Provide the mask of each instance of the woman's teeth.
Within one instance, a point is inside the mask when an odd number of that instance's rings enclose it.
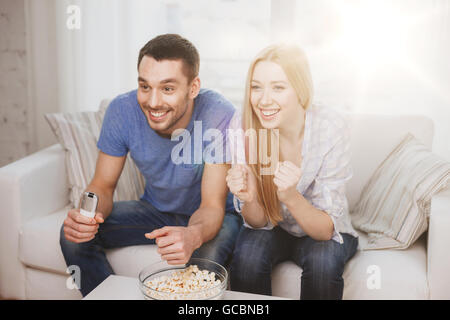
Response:
[[[265,116],[270,116],[275,114],[279,112],[279,110],[269,110],[265,111],[261,110],[262,114]]]

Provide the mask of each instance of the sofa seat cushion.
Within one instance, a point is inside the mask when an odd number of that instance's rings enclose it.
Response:
[[[424,235],[407,250],[397,250],[393,249],[385,250],[358,251],[355,255],[347,264],[344,271],[344,299],[428,299],[428,288],[426,276],[426,237]],[[20,251],[21,261],[29,267],[65,275],[67,269],[59,244],[59,232],[68,211],[68,207],[53,214],[31,220],[24,224],[20,233]],[[140,245],[106,250],[107,257],[115,273],[123,276],[136,277],[145,266],[161,260],[155,245]],[[302,270],[292,262],[287,261],[276,266],[272,275],[272,281],[273,295],[283,297],[298,299],[300,295],[300,282]],[[380,287],[370,289],[367,285],[375,271],[380,273]],[[365,234],[361,233],[360,242],[367,241]]]
[[[38,269],[61,274],[66,274],[67,267],[59,243],[60,230],[69,209],[68,207],[55,213],[27,221],[23,226],[20,232],[20,259],[26,265]],[[161,260],[155,245],[141,245],[105,250],[107,258],[116,274],[125,276],[136,277],[145,266]]]
[[[426,254],[426,233],[407,250],[397,250],[393,249],[365,251],[359,250],[346,265],[344,271],[344,291],[343,298],[360,300],[371,299],[428,299],[429,294],[427,281]],[[278,296],[299,299],[300,295],[302,269],[289,260],[276,266],[272,274],[272,294]],[[368,239],[366,234],[360,233],[360,244],[366,244]],[[375,279],[379,274],[379,282]]]

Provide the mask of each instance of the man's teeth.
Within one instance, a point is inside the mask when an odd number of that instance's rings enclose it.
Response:
[[[152,116],[156,117],[160,117],[167,113],[167,111],[163,112],[150,112]]]
[[[268,116],[275,114],[280,110],[271,110],[269,111],[262,111],[263,115]]]

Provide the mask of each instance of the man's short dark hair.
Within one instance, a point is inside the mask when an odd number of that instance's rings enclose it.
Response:
[[[138,61],[138,69],[143,56],[149,56],[158,61],[167,59],[170,60],[176,60],[181,59],[184,63],[185,74],[191,82],[197,75],[198,77],[200,60],[198,52],[195,47],[191,42],[177,34],[164,34],[156,37],[149,41],[140,51]]]

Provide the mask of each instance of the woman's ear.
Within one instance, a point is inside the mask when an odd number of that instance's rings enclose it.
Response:
[[[189,94],[190,98],[192,99],[196,98],[199,93],[201,86],[201,82],[199,77],[197,75],[191,82],[191,86]]]

